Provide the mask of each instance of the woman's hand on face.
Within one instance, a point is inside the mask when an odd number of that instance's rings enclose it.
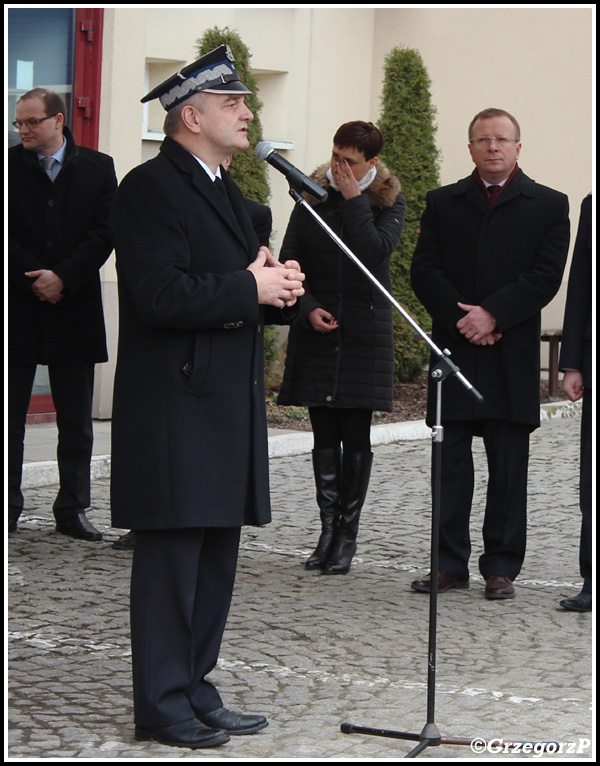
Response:
[[[359,184],[353,175],[351,167],[345,159],[337,160],[334,159],[332,163],[332,172],[335,182],[346,200],[361,194]]]

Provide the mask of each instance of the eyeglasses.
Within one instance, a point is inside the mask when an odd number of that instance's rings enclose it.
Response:
[[[482,147],[487,146],[494,140],[498,145],[502,147],[506,147],[512,142],[519,142],[520,139],[517,139],[505,137],[495,137],[483,136],[469,139],[469,143],[478,147]]]
[[[12,125],[19,130],[24,126],[26,126],[29,128],[34,128],[42,122],[57,116],[57,114],[53,114],[42,118],[36,119],[29,119],[24,121],[16,120],[12,122]]]

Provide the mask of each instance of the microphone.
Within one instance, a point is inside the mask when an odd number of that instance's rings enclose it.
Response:
[[[307,192],[319,202],[325,201],[328,195],[326,191],[290,163],[283,157],[274,150],[272,144],[266,141],[261,141],[255,148],[255,153],[258,158],[267,162],[282,173],[288,180],[290,184],[296,191],[303,190]]]

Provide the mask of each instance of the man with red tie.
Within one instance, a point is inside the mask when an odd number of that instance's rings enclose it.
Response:
[[[469,152],[476,167],[470,177],[428,193],[411,270],[414,291],[433,318],[433,340],[441,348],[450,350],[453,362],[484,397],[479,405],[452,376],[444,384],[442,402],[443,444],[438,591],[469,587],[469,560],[471,549],[469,523],[474,484],[472,437],[483,437],[488,463],[488,484],[483,533],[484,550],[479,560],[479,570],[486,582],[485,598],[506,599],[516,596],[513,582],[521,570],[526,544],[529,433],[539,426],[540,339],[541,311],[560,288],[569,242],[568,200],[565,195],[536,183],[518,167],[522,138],[517,120],[503,109],[486,109],[475,116],[469,127]],[[429,383],[428,423],[435,423],[436,384]],[[416,592],[429,592],[431,575],[411,583]]]

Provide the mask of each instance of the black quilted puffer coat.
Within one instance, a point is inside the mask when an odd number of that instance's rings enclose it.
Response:
[[[306,294],[301,300],[301,315],[290,331],[284,375],[278,401],[282,405],[356,407],[391,412],[394,370],[392,308],[387,299],[350,258],[337,245],[302,206],[296,206],[290,219],[280,254],[280,261],[298,260],[306,276]],[[331,187],[326,175],[329,165],[322,165],[311,178],[328,191],[328,199],[315,206],[315,210],[385,288],[390,291],[390,258],[398,243],[404,225],[405,203],[399,180],[379,161],[375,179],[360,196],[346,200]],[[309,312],[318,307],[328,310],[335,318],[340,326],[330,333],[315,332],[308,320]]]

